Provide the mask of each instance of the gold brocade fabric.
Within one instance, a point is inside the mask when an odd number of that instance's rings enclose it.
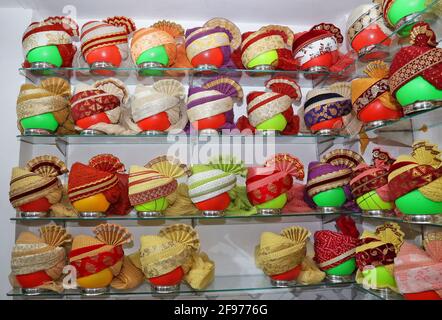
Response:
[[[272,35],[258,40],[250,45],[242,54],[241,58],[244,66],[248,66],[249,62],[261,54],[267,52],[271,50],[284,49],[286,45],[282,37],[278,35]],[[260,34],[267,31],[258,31],[249,36],[250,39],[256,38]],[[247,42],[246,38],[242,45],[243,47]]]
[[[269,120],[274,116],[284,112],[290,108],[291,108],[292,101],[289,96],[285,95],[278,97],[279,94],[271,92],[267,92],[255,98],[248,104],[247,109],[250,110],[256,105],[270,99],[272,97],[276,97],[276,98],[257,108],[250,112],[248,117],[251,125],[256,127],[263,122]]]
[[[368,64],[364,70],[364,73],[369,77],[356,79],[351,82],[351,97],[354,109],[357,113],[366,106],[377,99],[387,108],[393,110],[399,110],[401,107],[392,96],[389,89],[388,80],[388,75],[389,69],[387,64],[378,60],[379,61],[374,61]]]
[[[271,249],[261,250],[257,247],[255,251],[255,258],[258,266],[262,268],[264,272],[268,275],[273,275],[280,274],[286,272],[300,264],[306,252],[304,248],[299,251],[295,248],[288,247],[284,248],[275,248],[275,250],[281,250],[284,254],[283,256],[273,255]]]
[[[190,122],[193,122],[210,117],[227,112],[227,111],[232,110],[234,103],[231,97],[225,96],[224,98],[211,101],[187,110],[187,114]],[[216,96],[220,94],[217,90],[208,90],[189,96],[188,103],[195,99],[206,97]]]
[[[188,190],[189,188],[187,184],[182,183],[178,185],[177,190],[166,198],[169,205],[163,213],[167,216],[193,215],[197,215],[199,211],[190,199]]]
[[[57,264],[61,260],[65,260],[65,253],[64,249],[59,247],[55,248],[51,248],[51,250],[47,252],[20,256],[22,251],[27,251],[31,250],[31,247],[35,248],[35,245],[21,244],[17,244],[14,248],[12,255],[11,267],[13,275],[20,275],[32,273],[50,268]]]
[[[45,177],[21,168],[17,167],[12,169],[12,175],[10,183],[9,197],[11,203],[15,208],[46,196],[50,203],[55,203],[59,201],[61,197],[61,193],[60,191],[62,187],[61,183],[57,177]]]
[[[120,272],[116,276],[111,283],[111,287],[120,290],[125,290],[134,288],[140,285],[144,280],[144,275],[142,271],[134,265],[129,257],[125,256],[123,262]]]
[[[188,44],[186,48],[187,56],[189,60],[192,60],[194,57],[203,52],[210,49],[226,46],[230,46],[230,40],[228,34],[224,32],[215,32],[196,39]],[[189,39],[193,37],[196,34],[205,32],[211,30],[212,28],[204,27],[195,31],[188,36]]]
[[[64,98],[56,96],[52,96],[46,97],[35,98],[31,100],[21,101],[20,96],[17,105],[17,115],[19,120],[29,117],[45,113],[58,111],[66,107],[66,102]],[[29,90],[20,93],[25,95],[30,94]],[[42,91],[41,89],[37,89],[38,93]]]
[[[260,244],[255,249],[255,260],[257,266],[263,269],[264,273],[271,276],[287,272],[288,271],[301,264],[306,254],[306,241],[310,234],[307,229],[295,226],[283,230],[280,235],[270,232],[262,232]]]
[[[53,113],[54,116],[59,126],[56,132],[59,134],[71,134],[75,132],[74,127],[74,123],[71,116],[69,99],[71,95],[70,86],[68,82],[61,78],[49,78],[42,81],[39,86],[32,84],[25,84],[21,86],[19,95],[17,99],[17,109],[18,128],[23,134],[23,129],[20,122],[22,119],[37,115],[48,113]]]
[[[164,240],[160,237],[156,236],[144,236],[141,238],[140,259],[144,275],[148,278],[157,277],[169,272],[170,272],[186,263],[192,257],[192,251],[183,244],[166,240],[160,244],[150,245],[151,240],[155,241],[159,240],[152,237],[158,238]]]
[[[213,281],[215,272],[215,266],[214,262],[210,260],[206,253],[200,253],[198,254],[194,254],[192,258],[192,265],[189,271],[185,277],[185,281],[194,289],[200,290],[205,288]]]
[[[54,224],[51,224],[40,227],[40,237],[30,232],[21,232],[12,250],[11,259],[11,273],[9,277],[11,284],[15,287],[21,287],[15,276],[30,274],[43,271],[54,281],[48,281],[39,287],[60,292],[64,289],[59,282],[53,282],[61,277],[63,269],[66,264],[66,254],[63,246],[71,241],[71,235],[67,234],[63,227]]]
[[[140,238],[141,247],[138,254],[134,254],[129,257],[134,266],[142,270],[145,277],[149,279],[163,275],[181,267],[185,275],[184,279],[193,289],[203,289],[213,281],[215,265],[208,257],[205,253],[199,252],[200,243],[197,232],[191,226],[182,224],[174,224],[161,229],[158,235],[145,235]]]
[[[430,165],[435,170],[439,170],[442,166],[441,152],[439,150],[437,146],[426,141],[416,141],[413,145],[413,150],[411,155],[400,155],[397,159],[395,163],[397,166],[396,170],[391,171],[388,177],[389,183],[400,175],[407,172],[412,172],[414,168],[423,165]],[[442,177],[440,177],[417,189],[427,198],[433,201],[440,202],[442,201]],[[398,164],[402,162],[406,164],[398,166]],[[411,184],[414,181],[410,181]]]
[[[305,256],[302,262],[301,268],[302,268],[300,273],[297,279],[296,280],[298,283],[308,285],[315,284],[319,283],[323,281],[326,275],[325,273],[320,270],[310,256]]]

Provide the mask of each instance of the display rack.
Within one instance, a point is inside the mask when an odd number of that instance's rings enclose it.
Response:
[[[118,136],[102,135],[87,136],[79,135],[58,136],[50,135],[19,135],[17,138],[22,148],[56,147],[67,160],[69,147],[120,146],[140,145],[147,146],[167,145],[178,143],[187,145],[208,143],[227,144],[259,143],[264,144],[271,142],[277,145],[306,145],[315,147],[317,158],[327,150],[335,145],[346,145],[358,142],[359,136],[340,135],[334,136],[320,136],[309,133],[302,133],[291,136],[259,136],[231,134],[210,137],[179,133],[166,135],[149,136],[133,135]],[[89,218],[73,217],[44,217],[32,218],[19,216],[11,210],[11,220],[18,225],[17,230],[51,222],[65,226],[90,227],[106,221],[114,222],[130,227],[157,227],[164,224],[185,223],[194,226],[217,225],[237,225],[294,223],[303,219],[310,221],[317,219],[322,228],[342,214],[350,215],[360,222],[368,221],[379,224],[385,221],[393,221],[420,228],[423,234],[425,227],[442,227],[442,220],[424,224],[405,221],[399,217],[367,217],[358,212],[343,211],[330,214],[320,212],[286,213],[279,216],[238,215],[234,213],[222,217],[186,216],[169,216],[146,218],[139,218],[134,211],[126,216],[110,216]],[[208,78],[219,75],[223,75],[236,78],[243,87],[262,87],[264,82],[274,76],[289,76],[296,80],[300,86],[308,88],[327,85],[339,81],[349,81],[361,75],[362,68],[367,61],[362,57],[352,54],[354,61],[342,70],[318,73],[301,71],[284,71],[278,70],[268,71],[233,69],[219,69],[209,74],[194,68],[154,68],[155,76],[142,76],[139,69],[135,67],[111,68],[112,76],[124,81],[125,85],[151,84],[160,79],[173,78],[188,86],[193,86]],[[340,283],[335,283],[328,281],[315,285],[294,284],[287,288],[273,287],[268,277],[263,274],[238,274],[236,275],[217,275],[214,282],[207,289],[196,291],[182,284],[179,294],[157,295],[146,282],[136,289],[125,291],[111,290],[100,297],[107,298],[135,297],[147,296],[156,298],[197,297],[208,297],[212,294],[252,294],[257,291],[285,291],[290,292],[321,289],[351,292],[350,297],[356,299],[403,299],[400,295],[368,289],[351,281]],[[362,132],[375,136],[390,139],[394,135],[396,140],[406,139],[404,146],[410,147],[415,133],[435,128],[440,129],[442,125],[442,107],[403,117],[397,121],[390,121],[376,127],[366,128]],[[68,79],[72,85],[82,82],[90,83],[99,78],[90,68],[75,67],[71,68],[40,69],[19,68],[19,72],[30,82],[38,83],[45,78],[55,76]],[[384,60],[389,61],[396,51],[404,45],[397,35],[397,30],[387,34],[387,38],[370,50],[386,49],[382,44],[389,39],[393,39],[393,45],[389,47]],[[437,32],[441,27],[441,19],[433,16],[431,10],[439,0],[434,0],[426,10],[416,15],[410,23],[424,19],[432,25]],[[86,296],[78,289],[67,289],[61,294],[54,292],[41,292],[37,297],[68,299]],[[23,293],[20,289],[13,289],[7,295],[19,299],[28,299],[33,297]],[[29,159],[20,159],[21,163]]]

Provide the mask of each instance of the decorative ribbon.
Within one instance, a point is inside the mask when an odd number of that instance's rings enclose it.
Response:
[[[373,23],[381,19],[382,19],[382,11],[380,5],[381,4],[376,4],[376,5],[365,12],[350,26],[347,32],[350,44],[351,43],[352,43],[355,37],[362,31]],[[382,22],[378,25],[383,26]]]
[[[273,50],[284,49],[286,46],[285,42],[282,36],[276,32],[268,31],[259,31],[246,38],[241,47],[241,59],[244,66],[248,66],[249,62],[261,54]]]
[[[392,179],[389,184],[392,197],[396,199],[414,190],[424,186],[428,184],[437,179],[442,177],[442,167],[435,169],[431,166],[427,165],[420,165],[411,169],[400,174]]]
[[[362,242],[360,246],[357,247],[356,252],[356,261],[358,268],[362,271],[365,266],[372,265],[375,267],[380,266],[392,264],[394,263],[394,259],[396,256],[396,250],[395,246],[391,243],[386,243],[377,239],[371,238],[364,238],[360,240]]]
[[[72,97],[71,102],[72,110],[71,110],[74,121],[103,112],[108,111],[120,106],[120,101],[118,97],[99,89],[93,90],[86,90],[78,93]]]
[[[141,204],[146,203],[150,201],[164,197],[174,192],[177,188],[178,184],[176,180],[174,178],[174,180],[166,184],[147,191],[143,191],[135,194],[129,194],[129,198],[131,203],[134,204]],[[135,181],[135,183],[141,182],[145,182],[141,180],[142,181]]]
[[[191,60],[197,55],[205,51],[219,47],[230,46],[230,41],[229,34],[227,34],[225,29],[217,27],[218,28],[202,28],[203,30],[199,29],[195,32],[191,34],[187,40],[186,38],[186,49],[187,57]]]
[[[355,111],[358,113],[369,104],[378,98],[384,93],[389,91],[388,79],[381,79],[374,84],[365,91],[354,101],[353,106],[355,107]]]
[[[352,111],[351,99],[345,99],[347,100],[335,101],[337,102],[323,104],[310,109],[304,115],[305,124],[310,128],[312,126],[318,123],[323,121],[332,119],[347,115]]]
[[[349,183],[352,173],[351,169],[343,169],[338,171],[322,175],[307,182],[306,189],[309,196],[312,197],[321,192],[329,190],[338,187],[347,185]]]
[[[322,34],[316,37],[315,37],[304,43],[302,47],[293,53],[295,59],[299,61],[300,65],[302,65],[311,60],[323,54],[335,51],[339,48],[335,37],[331,34],[326,35]]]
[[[412,60],[408,63],[403,66],[398,70],[392,74],[389,80],[390,90],[393,94],[403,85],[407,82],[411,80],[421,74],[426,70],[442,62],[442,50],[439,48],[434,48],[430,50]]]
[[[388,170],[379,170],[367,175],[351,184],[351,188],[353,195],[357,198],[369,192],[377,189],[382,187],[388,183],[388,179],[387,179],[389,172]]]
[[[117,246],[108,251],[99,253],[91,257],[85,257],[79,260],[73,261],[69,263],[74,266],[78,273],[79,277],[83,277],[91,275],[99,272],[114,265],[123,258],[124,252],[122,246]]]
[[[272,92],[263,92],[262,94],[256,97],[248,103],[247,108],[248,117],[251,125],[255,127],[261,123],[269,119],[278,114],[282,113],[291,107],[292,100],[289,96]]]
[[[260,204],[272,200],[280,195],[289,191],[293,184],[293,177],[283,172],[275,172],[274,173],[272,169],[272,173],[268,174],[266,178],[261,179],[254,182],[247,182],[247,193],[248,197],[253,205]],[[250,175],[254,168],[249,168],[249,177],[254,175],[253,173]],[[261,175],[262,173],[258,171],[257,175]],[[263,168],[257,168],[258,170]]]

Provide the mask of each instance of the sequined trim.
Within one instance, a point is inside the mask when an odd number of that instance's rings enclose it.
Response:
[[[358,34],[373,23],[382,18],[382,11],[379,4],[374,7],[370,8],[367,12],[363,13],[349,28],[347,34],[348,34],[349,42],[351,43]]]
[[[380,80],[374,84],[364,92],[354,101],[353,106],[356,112],[358,113],[369,104],[378,98],[384,93],[389,91],[388,80],[389,79],[382,79]]]
[[[352,109],[351,99],[345,99],[347,100],[336,101],[336,102],[324,104],[316,106],[305,113],[304,117],[305,123],[309,128],[315,124],[327,120],[334,119],[339,117],[344,116],[350,113]]]

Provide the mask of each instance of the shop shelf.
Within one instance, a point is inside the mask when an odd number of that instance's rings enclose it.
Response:
[[[222,217],[208,217],[200,215],[184,216],[168,216],[145,218],[139,218],[133,210],[130,214],[123,216],[107,216],[90,218],[78,217],[41,217],[35,218],[16,216],[9,219],[12,221],[29,224],[40,222],[40,223],[55,222],[77,224],[97,224],[109,221],[115,221],[127,225],[141,225],[145,226],[172,223],[179,221],[195,225],[200,224],[212,224],[216,225],[227,224],[242,224],[265,223],[298,222],[300,217],[304,220],[317,219],[332,220],[342,214],[351,216],[358,219],[376,221],[382,222],[389,221],[425,226],[442,227],[442,217],[430,223],[423,223],[407,221],[401,217],[395,216],[386,216],[382,217],[370,216],[364,216],[359,212],[343,211],[331,214],[316,211],[300,213],[284,213],[280,215],[248,215],[228,214]]]
[[[390,290],[386,292],[384,290],[380,290],[365,288],[363,285],[357,284],[352,285],[359,291],[363,292],[367,294],[372,295],[382,300],[404,300],[403,296],[400,294]]]
[[[233,214],[220,217],[208,217],[200,215],[186,216],[169,216],[146,218],[139,218],[133,210],[129,215],[123,216],[107,216],[90,218],[78,217],[46,217],[32,218],[16,216],[9,220],[25,224],[43,224],[53,222],[66,224],[66,223],[78,225],[94,225],[102,223],[115,221],[126,226],[153,226],[180,222],[195,225],[208,225],[243,224],[278,223],[296,222],[315,219],[335,218],[338,214],[327,214],[320,212],[290,213],[286,213],[279,215],[237,215]]]
[[[156,293],[147,282],[144,283],[137,288],[129,290],[118,290],[112,289],[99,297],[126,296],[143,296],[150,295],[159,297],[170,298],[176,296],[197,296],[206,293],[246,292],[267,290],[265,291],[303,289],[338,288],[351,288],[355,281],[350,281],[339,283],[328,282],[327,280],[321,283],[313,285],[294,284],[289,287],[282,288],[273,286],[267,276],[261,274],[259,275],[232,275],[216,276],[213,282],[206,288],[202,290],[194,290],[185,284],[181,284],[179,293],[163,294]],[[60,293],[47,291],[38,295],[38,297],[84,297],[80,289],[67,289]],[[18,287],[8,292],[7,296],[18,297],[27,297]]]
[[[389,121],[379,126],[367,129],[364,130],[367,132],[372,132],[376,133],[387,132],[412,132],[421,130],[425,130],[430,128],[437,127],[442,125],[442,108],[438,107],[433,109],[422,111],[407,115],[396,121]]]
[[[385,221],[389,221],[396,222],[413,225],[419,226],[438,227],[442,227],[442,217],[439,216],[436,220],[436,221],[425,223],[414,222],[405,220],[401,217],[392,216],[380,217],[372,217],[362,216],[359,214],[357,215],[353,215],[362,218],[360,219],[365,219],[375,221],[379,221],[379,223],[381,223]]]
[[[126,67],[112,68],[106,69],[112,73],[105,76],[95,74],[93,69],[86,67],[56,68],[47,69],[29,68],[19,68],[20,73],[33,83],[37,84],[43,79],[50,77],[61,77],[67,79],[74,85],[80,82],[87,83],[91,83],[97,80],[111,76],[120,79],[127,85],[133,85],[140,84],[149,85],[159,80],[168,78],[177,80],[184,84],[187,84],[195,86],[216,76],[225,76],[233,78],[238,81],[242,86],[257,87],[263,87],[265,82],[272,77],[277,76],[286,76],[295,79],[301,87],[310,87],[319,85],[326,79],[335,78],[340,78],[341,72],[313,72],[297,70],[296,71],[278,70],[264,70],[232,69],[222,68],[209,71],[196,68],[153,68],[148,70],[157,75],[140,75],[140,69],[135,66],[128,66]]]
[[[210,136],[198,135],[193,132],[189,134],[182,133],[151,136],[141,135],[67,135],[63,136],[49,135],[17,135],[18,141],[36,145],[55,145],[59,144],[72,145],[114,144],[167,144],[180,143],[184,144],[195,143],[204,143],[227,144],[237,143],[260,144],[276,143],[277,144],[313,144],[329,142],[336,138],[344,141],[353,138],[348,135],[322,136],[309,133],[300,133],[296,135],[283,135],[269,136],[246,134],[242,134],[237,131],[229,133],[221,133],[217,136]],[[440,126],[442,125],[442,108],[440,108],[418,112],[404,117],[396,121],[388,121],[383,124],[376,127],[363,129],[367,132],[373,132],[380,135],[384,132],[413,132]]]
[[[314,144],[329,141],[335,137],[345,137],[344,135],[332,136],[321,136],[310,134],[286,135],[280,135],[272,136],[236,134],[221,134],[217,136],[208,136],[192,134],[188,135],[184,134],[168,134],[154,136],[136,135],[68,135],[64,136],[48,135],[21,135],[17,136],[19,141],[36,145],[47,145],[66,144],[70,145],[119,144],[125,145],[132,144],[167,144],[180,143],[184,144],[195,143],[203,143],[230,144],[235,143],[242,144],[246,143],[251,144],[266,144],[270,143],[291,144]]]

